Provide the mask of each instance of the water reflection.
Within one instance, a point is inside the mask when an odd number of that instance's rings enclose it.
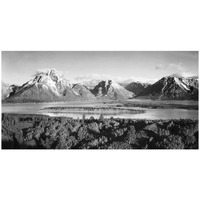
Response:
[[[161,119],[165,120],[168,119],[198,119],[198,112],[193,110],[175,109],[145,109],[146,112],[144,113],[132,114],[128,113],[116,114],[109,115],[111,114],[104,114],[104,117],[107,118],[113,117],[116,118],[122,118],[141,119],[150,119],[154,120]],[[83,113],[47,113],[47,115],[51,116],[55,116],[60,117],[58,116],[71,117],[77,119],[77,118],[81,119],[83,117]],[[86,112],[85,116],[86,118],[90,118],[92,116],[96,119],[100,118],[100,114],[87,114]]]

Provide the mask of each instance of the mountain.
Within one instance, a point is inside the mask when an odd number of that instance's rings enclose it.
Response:
[[[197,100],[198,98],[198,80],[193,78],[185,78],[181,77],[167,76],[169,77],[164,77],[152,85],[143,90],[142,92],[137,95],[137,97],[141,97],[157,99],[167,99],[186,100]]]
[[[86,81],[79,83],[85,86],[90,90],[93,90],[96,85],[103,80],[89,80],[91,81]]]
[[[125,86],[125,89],[132,92],[136,95],[137,95],[142,92],[145,88],[149,87],[151,84],[147,83],[133,82]]]
[[[123,87],[125,88],[126,86],[134,82],[136,82],[135,79],[131,78],[127,79],[126,79],[122,81],[118,81],[117,83]]]
[[[127,80],[129,81],[117,82],[117,83],[121,86],[125,88],[126,86],[133,82],[133,80]]]
[[[13,85],[12,85],[5,83],[2,81],[1,90],[2,88],[1,95],[2,95],[1,98],[3,100],[9,97],[19,86]]]
[[[71,88],[72,86],[73,85],[62,76],[59,75],[56,71],[57,70],[50,70],[47,72],[40,72],[35,74],[33,79],[27,82],[21,86],[16,88],[15,88],[14,92],[11,93],[9,97],[5,99],[5,101],[10,102],[41,102],[62,101],[70,101],[79,100],[83,98],[78,94]]]
[[[1,90],[2,89],[1,94],[1,96],[2,94],[1,99],[3,99],[7,98],[12,90],[11,91],[10,85],[5,83],[2,81],[2,86]]]
[[[111,80],[104,81],[94,80],[86,83],[86,85],[82,84],[72,84],[61,75],[55,70],[52,69],[45,72],[39,72],[35,74],[31,80],[25,83],[21,86],[12,85],[6,84],[2,82],[2,100],[5,102],[42,102],[65,101],[78,101],[86,100],[86,101],[98,99],[108,99],[115,100],[126,99],[134,97],[142,98],[161,99],[167,99],[171,100],[175,99],[180,100],[198,100],[198,77],[182,78],[184,77],[170,76],[164,77],[152,85],[137,82],[133,82],[127,85],[125,88],[115,82]]]
[[[135,94],[129,91],[128,91],[117,83],[112,81],[113,80],[110,80],[106,81],[102,81],[97,85],[95,87],[92,91],[93,94],[99,99],[114,99],[112,100],[121,99],[125,99],[132,98],[134,95]]]
[[[84,100],[95,100],[96,98],[86,86],[81,84],[74,84],[73,89],[76,94],[81,96]]]

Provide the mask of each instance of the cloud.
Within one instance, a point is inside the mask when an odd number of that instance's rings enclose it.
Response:
[[[161,70],[165,69],[166,66],[161,64],[157,65],[155,67],[156,70]]]
[[[180,72],[176,73],[170,75],[172,76],[179,77],[197,77],[198,75],[193,73],[187,72]]]
[[[124,83],[137,82],[137,81],[145,83],[153,83],[158,80],[156,79],[148,79],[141,77],[133,77],[133,76],[128,78],[124,78],[117,76],[112,76],[108,74],[92,74],[88,75],[80,75],[75,77],[74,80],[76,82],[81,82],[95,80],[112,80],[119,83]]]
[[[157,79],[152,79],[140,77],[136,77],[132,76],[132,77],[124,79],[121,81],[118,82],[121,83],[129,83],[134,82],[149,83],[155,83],[155,82],[159,80]]]
[[[156,70],[168,70],[167,74],[171,76],[182,77],[189,77],[198,76],[198,75],[194,73],[190,73],[192,72],[190,71],[183,66],[182,63],[169,63],[171,64],[164,65],[160,64],[156,66],[155,67]],[[169,74],[169,71],[173,71],[174,72],[173,74]]]
[[[170,69],[173,70],[184,71],[185,69],[185,67],[181,64],[183,63],[171,63],[166,65],[160,64],[156,65],[155,68],[157,70],[166,70]]]
[[[97,74],[93,73],[95,74],[83,75],[81,75],[74,77],[74,80],[78,81],[82,81],[95,80],[106,80],[111,79],[117,81],[115,80],[120,80],[121,78],[122,77],[118,77],[112,76],[108,74]]]

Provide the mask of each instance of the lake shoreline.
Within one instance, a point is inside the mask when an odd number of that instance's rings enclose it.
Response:
[[[188,119],[198,119],[198,110],[192,109],[186,109],[178,108],[180,109],[172,108],[149,108],[146,106],[141,106],[131,107],[135,105],[131,104],[124,106],[125,102],[121,102],[111,101],[113,102],[89,103],[90,102],[84,103],[67,103],[69,104],[59,102],[55,103],[42,103],[16,104],[2,104],[2,113],[9,113],[32,114],[42,114],[52,116],[68,116],[72,117],[76,119],[81,118],[84,113],[88,117],[93,116],[98,119],[100,114],[104,114],[107,118],[112,116],[121,118],[144,119],[181,119],[179,118]],[[179,102],[175,102],[175,104],[179,104]],[[188,104],[188,102],[184,102],[184,104]],[[189,103],[194,104],[194,101]],[[53,109],[46,109],[51,108]]]
[[[110,105],[116,105],[117,108],[123,107],[127,107],[127,108],[131,107],[135,107],[155,109],[180,109],[195,110],[199,110],[198,101],[194,101],[192,100],[188,101],[182,100],[178,101],[168,100],[170,101],[162,100],[153,100],[147,99],[149,100],[141,99],[130,99],[125,101],[119,100],[113,101],[115,100],[97,101],[68,101],[48,102],[6,102],[2,101],[2,106],[7,105],[21,105],[19,104],[27,105],[31,104],[35,105],[44,104],[56,104],[75,105],[79,105],[83,104],[86,105],[90,104],[97,105],[101,105],[105,106]]]

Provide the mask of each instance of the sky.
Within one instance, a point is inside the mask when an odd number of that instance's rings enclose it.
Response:
[[[80,52],[76,51],[11,51],[2,51],[2,79],[5,83],[21,85],[33,78],[33,75],[38,71],[54,68],[62,73],[66,79],[71,80],[73,83],[96,79],[100,80],[111,79],[118,82],[121,82],[129,80],[145,82],[154,82],[165,76],[174,75],[187,77],[198,76],[198,52],[196,51],[141,51],[99,51],[90,51],[92,52],[84,51]]]

